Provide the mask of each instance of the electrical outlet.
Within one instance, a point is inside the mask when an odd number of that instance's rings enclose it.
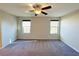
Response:
[[[10,37],[9,41],[10,45],[12,42]]]

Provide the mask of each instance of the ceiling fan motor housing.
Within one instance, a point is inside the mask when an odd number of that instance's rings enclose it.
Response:
[[[34,4],[33,7],[35,9],[41,9],[41,5],[39,4]]]

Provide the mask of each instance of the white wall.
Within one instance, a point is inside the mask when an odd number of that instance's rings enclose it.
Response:
[[[1,37],[2,43],[2,47],[4,47],[8,45],[8,43],[9,45],[11,40],[11,43],[16,40],[17,30],[17,24],[16,17],[7,13],[6,13],[2,11],[0,11],[0,15],[2,18],[0,20],[1,20],[0,24],[1,23],[0,27],[1,26],[0,30],[1,28],[1,33],[2,39]]]
[[[2,46],[2,42],[1,38],[2,40],[2,36],[1,33],[2,35],[1,28],[1,20],[2,16],[0,14],[0,49]]]
[[[75,11],[77,12],[74,12],[70,14],[66,15],[61,18],[61,40],[74,49],[79,52],[79,11]]]
[[[59,34],[57,35],[51,35],[50,32],[50,20],[56,19],[60,19],[59,18],[45,17],[31,17],[23,18],[24,17],[18,19],[19,24],[18,25],[18,39],[59,39]],[[21,28],[22,24],[21,21],[23,20],[31,20],[32,25],[31,23],[32,27],[31,25],[31,33],[30,34],[26,34],[22,33],[22,26]]]

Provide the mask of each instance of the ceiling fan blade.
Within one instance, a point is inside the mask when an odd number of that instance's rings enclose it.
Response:
[[[47,7],[43,7],[42,10],[44,10],[52,8],[51,6],[45,6]]]
[[[42,14],[47,15],[47,13],[42,11],[41,12]]]
[[[35,14],[36,17],[38,14]]]
[[[34,10],[30,10],[30,12],[34,12]]]

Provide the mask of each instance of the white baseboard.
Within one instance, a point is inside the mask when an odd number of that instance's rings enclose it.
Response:
[[[63,42],[67,45],[73,49],[77,52],[79,53],[79,50],[67,43],[62,40],[61,41]]]

